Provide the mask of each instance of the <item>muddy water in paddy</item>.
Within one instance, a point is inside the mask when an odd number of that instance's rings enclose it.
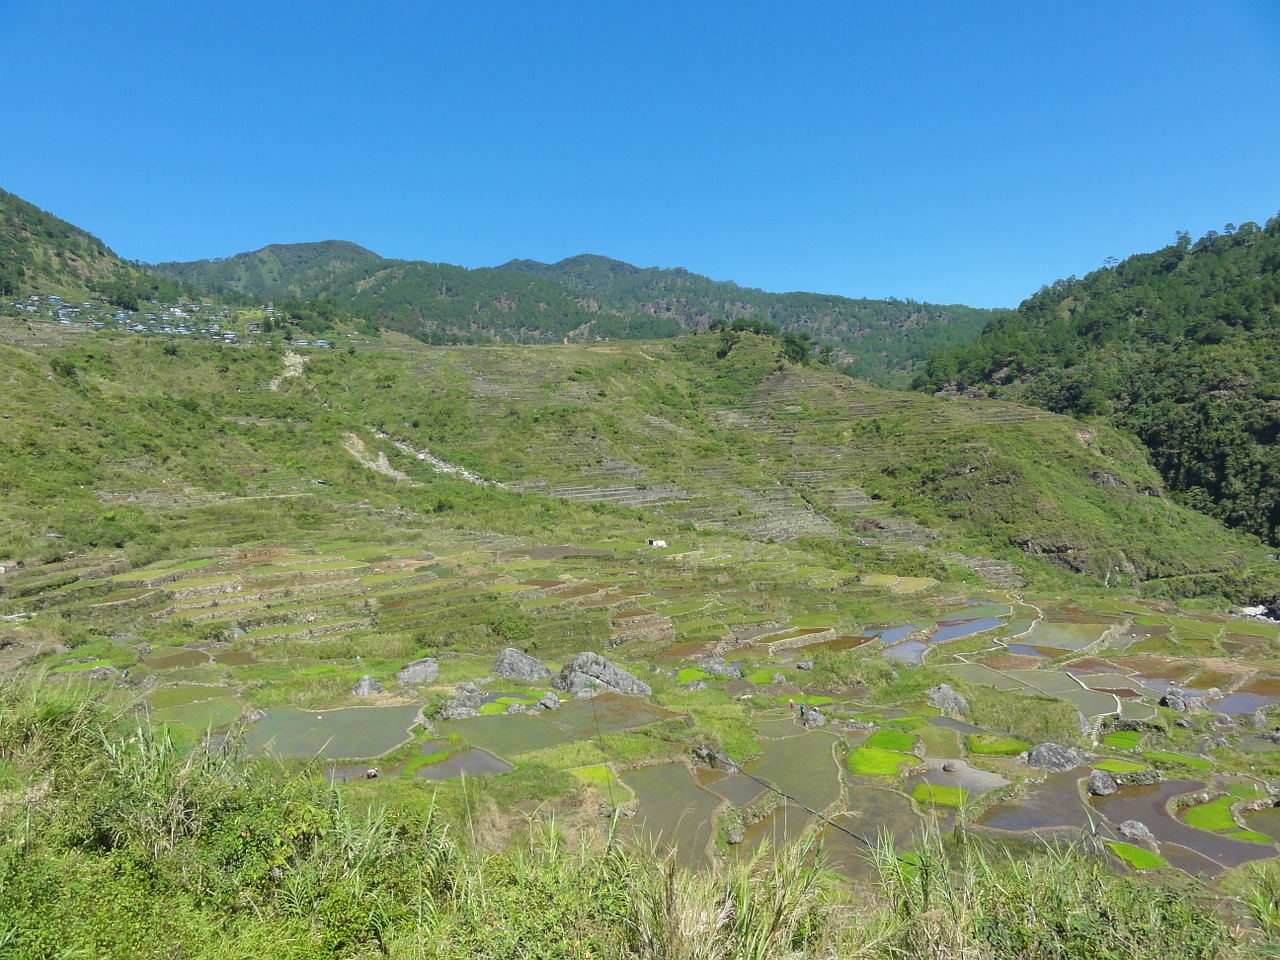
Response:
[[[202,650],[183,648],[153,651],[142,658],[142,662],[147,666],[154,669],[183,669],[201,666],[209,664],[212,659],[208,653]]]
[[[1244,820],[1248,828],[1269,837],[1274,841],[1280,842],[1280,807],[1270,807],[1265,809],[1245,813]]]
[[[782,803],[769,816],[746,828],[742,843],[730,849],[738,856],[749,855],[757,851],[766,840],[772,849],[797,839],[814,818],[804,810],[787,803]]]
[[[736,807],[745,807],[764,794],[768,788],[752,779],[739,773],[728,774],[724,771],[700,767],[695,769],[694,776],[699,785],[725,799]]]
[[[1088,830],[1089,818],[1079,795],[1077,784],[1082,775],[1077,770],[1049,775],[1041,784],[1029,786],[1026,797],[993,805],[983,812],[977,822],[979,826],[1011,832],[1034,832],[1058,830]]]
[[[323,711],[303,711],[293,707],[272,708],[246,735],[245,746],[250,754],[272,752],[284,758],[309,758],[319,756],[330,759],[378,757],[407,740],[407,732],[420,710],[417,704],[388,707],[357,707]]]
[[[635,819],[619,823],[619,832],[628,833],[641,842],[654,842],[660,850],[676,849],[676,861],[683,866],[702,866],[706,864],[706,850],[711,837],[711,815],[722,800],[697,786],[683,762],[672,762],[626,771],[622,776],[624,782],[636,795],[638,803]]]
[[[1224,867],[1238,866],[1249,861],[1275,856],[1275,849],[1266,845],[1233,840],[1190,827],[1169,814],[1166,804],[1175,797],[1202,790],[1205,785],[1196,781],[1170,780],[1158,784],[1125,786],[1111,796],[1091,799],[1091,805],[1113,825],[1132,819],[1146,824],[1157,841],[1186,848],[1211,860],[1214,868],[1196,867],[1207,873],[1216,873]]]
[[[498,775],[514,769],[512,765],[488,752],[477,747],[453,755],[441,762],[418,768],[415,772],[418,777],[431,780],[449,779],[463,775],[472,776]]]
[[[541,716],[520,714],[485,716],[441,723],[438,727],[442,733],[456,733],[467,743],[502,756],[511,756],[562,744],[570,739],[565,733]]]
[[[999,775],[975,768],[963,760],[955,760],[947,761],[931,758],[926,761],[929,766],[928,772],[919,777],[910,779],[905,787],[909,792],[914,783],[923,782],[938,786],[960,787],[976,797],[1006,785],[1010,782]],[[944,763],[953,763],[956,769],[950,772],[942,770]]]
[[[1004,621],[993,617],[988,617],[969,620],[947,620],[939,621],[938,628],[931,638],[931,643],[939,643],[968,636],[997,628],[1004,625]]]
[[[247,666],[259,662],[254,654],[249,651],[227,651],[221,653],[215,654],[213,658],[215,662],[221,665],[230,667],[243,666]]]
[[[840,781],[838,769],[832,753],[835,736],[818,731],[811,731],[800,736],[781,741],[763,741],[761,758],[745,765],[744,770],[754,776],[766,780],[784,793],[810,808],[821,811],[840,798]]]
[[[573,699],[544,718],[572,739],[593,737],[600,733],[610,733],[628,730],[657,721],[674,718],[677,714],[663,709],[640,698],[611,693],[603,693],[592,698],[583,700]]]

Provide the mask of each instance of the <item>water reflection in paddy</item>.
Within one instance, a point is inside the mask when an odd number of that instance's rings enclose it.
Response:
[[[1280,842],[1280,807],[1269,807],[1261,810],[1247,812],[1244,816],[1245,822],[1248,828],[1269,837],[1274,841]]]
[[[832,753],[834,736],[818,731],[811,731],[802,736],[781,741],[764,741],[761,745],[763,756],[745,765],[745,771],[771,783],[784,793],[810,808],[821,811],[835,802],[840,796],[839,772]]]
[[[330,759],[378,757],[406,740],[408,731],[420,710],[417,704],[387,707],[356,707],[324,711],[303,711],[293,707],[272,708],[245,736],[245,747],[250,754],[273,752],[284,758],[309,758],[318,756]]]
[[[918,665],[922,663],[924,654],[930,649],[931,645],[925,641],[915,640],[909,640],[884,648],[883,656],[911,665]]]
[[[1130,819],[1145,823],[1159,843],[1176,844],[1203,855],[1215,862],[1214,868],[1196,867],[1208,873],[1216,873],[1223,867],[1237,866],[1249,861],[1274,856],[1276,851],[1270,846],[1234,840],[1190,827],[1169,814],[1167,804],[1175,797],[1203,789],[1205,784],[1193,781],[1169,780],[1157,784],[1145,785],[1127,785],[1111,796],[1091,798],[1091,805],[1114,825]]]
[[[768,816],[745,829],[743,842],[731,849],[738,855],[748,855],[755,852],[767,839],[772,849],[797,839],[814,818],[805,811],[790,804],[782,803]]]
[[[154,669],[185,669],[205,665],[211,662],[211,656],[203,650],[184,648],[164,648],[150,653],[142,658],[142,662],[147,666]]]
[[[418,777],[436,780],[457,777],[463,774],[470,776],[497,775],[515,769],[512,765],[488,752],[477,747],[453,755],[438,763],[428,765],[418,768],[415,772]]]
[[[977,824],[984,827],[1006,831],[1023,831],[1038,832],[1068,829],[1088,830],[1090,821],[1080,797],[1077,784],[1080,776],[1074,771],[1049,775],[1044,782],[1029,787],[1026,798],[1002,802],[989,807],[979,818]]]
[[[546,748],[567,742],[570,738],[562,731],[541,716],[522,714],[501,714],[440,723],[439,728],[443,734],[457,733],[467,743],[500,755],[509,756]]]
[[[563,704],[561,708],[544,718],[572,739],[579,739],[628,730],[659,720],[669,719],[678,715],[639,698],[612,693],[603,693],[588,699],[575,699]]]
[[[938,643],[956,639],[987,631],[1004,625],[1003,621],[994,617],[987,617],[969,620],[948,620],[940,621],[937,629],[931,637],[931,642]]]
[[[706,850],[711,837],[711,817],[720,800],[697,786],[682,762],[672,762],[625,771],[622,778],[637,796],[637,814],[633,820],[620,822],[619,829],[630,833],[639,840],[654,842],[660,851],[675,850],[676,861],[683,866],[700,866],[706,863]]]
[[[765,793],[767,788],[760,783],[739,773],[729,774],[722,770],[700,767],[695,769],[694,775],[697,783],[738,807],[745,807]]]

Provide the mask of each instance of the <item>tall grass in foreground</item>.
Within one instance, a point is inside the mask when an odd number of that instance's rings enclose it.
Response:
[[[1226,928],[1210,908],[1179,891],[1128,875],[1115,875],[1101,858],[1088,855],[1076,845],[1046,846],[1035,856],[1021,858],[988,849],[960,832],[956,851],[948,855],[937,832],[927,831],[916,851],[900,856],[891,842],[884,842],[874,853],[883,908],[869,915],[881,925],[875,957],[983,960],[1014,957],[1024,960],[1143,957],[1201,960],[1225,956],[1233,945]]]
[[[311,776],[201,747],[189,754],[146,725],[123,728],[111,706],[64,687],[0,685],[0,757],[26,779],[21,803],[0,803],[0,956],[39,960],[79,955],[120,960],[226,960],[264,957],[327,960],[355,958],[639,958],[645,960],[765,960],[769,958],[853,958],[857,960],[1113,960],[1134,957],[1210,960],[1266,955],[1230,935],[1209,901],[1185,896],[1136,876],[1112,873],[1105,860],[1077,847],[1043,847],[1018,858],[960,832],[953,842],[928,833],[906,854],[884,842],[875,853],[872,879],[850,886],[827,870],[816,833],[776,849],[762,848],[696,872],[611,834],[602,842],[571,839],[533,812],[519,840],[500,850],[481,848],[446,791],[413,793],[386,808],[352,809],[347,794]],[[1233,893],[1256,922],[1254,942],[1277,936],[1278,872],[1267,867]]]

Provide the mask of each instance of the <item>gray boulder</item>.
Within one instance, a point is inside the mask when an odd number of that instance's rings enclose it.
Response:
[[[829,721],[815,708],[809,708],[806,713],[803,723],[804,727],[811,729],[824,726]]]
[[[454,695],[443,705],[438,714],[438,719],[445,720],[451,720],[464,719],[477,716],[484,699],[484,693],[477,685],[471,682],[465,682],[457,687]]]
[[[471,718],[479,715],[479,709],[458,704],[455,700],[450,700],[443,706],[438,714],[438,719],[445,721]]]
[[[875,730],[877,726],[873,723],[856,719],[849,719],[844,724],[844,730],[848,732],[860,732]]]
[[[962,716],[968,712],[969,707],[965,699],[947,684],[943,683],[927,691],[926,697],[929,704],[940,711],[945,716]]]
[[[722,658],[715,657],[704,660],[698,664],[708,675],[737,679],[742,678],[742,671],[728,664]]]
[[[494,674],[500,677],[531,683],[547,678],[551,675],[551,671],[535,658],[518,650],[509,647],[499,653],[493,667]]]
[[[474,682],[464,682],[457,687],[451,702],[455,702],[462,706],[473,708],[478,710],[484,700],[484,692]]]
[[[1154,838],[1150,830],[1144,823],[1134,820],[1126,820],[1119,825],[1118,830],[1120,834],[1128,840],[1148,841]]]
[[[551,685],[556,689],[575,695],[587,690],[602,690],[631,695],[652,696],[652,690],[650,686],[610,663],[600,655],[592,652],[582,652],[575,656],[551,681]]]
[[[397,673],[397,679],[401,684],[412,685],[434,682],[439,677],[439,670],[438,661],[434,658],[427,657],[416,660],[403,666]]]
[[[683,685],[682,688],[687,691],[693,691],[704,690],[708,688],[708,684],[703,679],[694,679]]]
[[[745,829],[742,823],[738,822],[734,822],[727,827],[725,831],[725,840],[726,844],[733,846],[741,844],[745,838]]]
[[[556,710],[560,708],[560,702],[558,697],[552,692],[548,692],[538,701],[537,705],[543,709],[548,710]]]
[[[770,684],[784,684],[788,682],[786,676],[780,672],[774,672],[770,678]]]
[[[799,670],[813,670],[815,664],[813,660],[804,660],[796,662],[795,667]]]
[[[351,689],[351,696],[361,697],[372,696],[383,692],[382,686],[378,683],[369,675],[363,675]]]
[[[1046,742],[1032,747],[1027,756],[1027,764],[1032,767],[1044,769],[1050,772],[1066,772],[1088,761],[1088,756],[1081,749],[1064,747],[1058,744]]]
[[[1264,730],[1268,724],[1267,718],[1260,708],[1253,713],[1252,722],[1254,729]]]
[[[1114,777],[1108,772],[1100,770],[1095,770],[1089,775],[1087,786],[1088,792],[1094,796],[1108,796],[1117,792],[1118,785]]]
[[[958,764],[954,761],[945,761],[942,765],[942,771],[946,773],[955,773],[958,769]]]
[[[1187,697],[1181,690],[1171,687],[1160,699],[1160,705],[1179,712],[1186,712],[1189,706]]]

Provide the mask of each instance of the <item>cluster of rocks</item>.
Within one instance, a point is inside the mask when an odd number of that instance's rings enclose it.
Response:
[[[614,665],[598,654],[591,652],[581,652],[570,661],[551,679],[551,687],[575,696],[587,692],[611,692],[630,695],[652,696],[652,688],[629,673]]]
[[[965,698],[947,684],[943,683],[927,691],[926,695],[929,705],[939,710],[942,715],[948,717],[962,717],[968,713],[969,706]]]
[[[493,672],[496,676],[528,683],[535,683],[551,676],[551,671],[535,658],[514,648],[509,647],[500,652],[495,660]]]
[[[1028,766],[1045,770],[1052,773],[1069,771],[1089,761],[1089,755],[1082,750],[1074,747],[1067,747],[1051,742],[1046,742],[1034,746],[1027,752],[1026,761]]]

